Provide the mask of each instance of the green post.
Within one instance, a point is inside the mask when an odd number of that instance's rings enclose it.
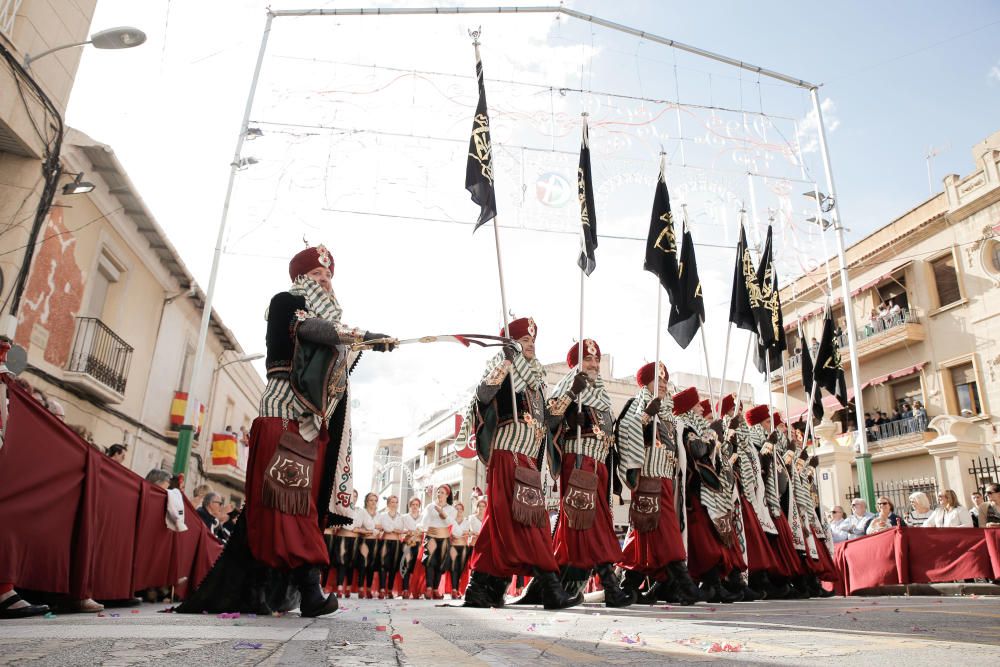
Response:
[[[860,497],[866,501],[869,511],[875,512],[875,505],[874,486],[872,472],[871,454],[860,454],[855,458],[860,492]]]
[[[194,429],[192,425],[184,424],[179,427],[177,447],[173,468],[173,474],[186,474],[188,462],[190,456],[194,434]]]

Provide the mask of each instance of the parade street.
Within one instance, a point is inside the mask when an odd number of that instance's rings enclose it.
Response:
[[[0,665],[37,665],[99,664],[108,665],[389,665],[659,664],[724,660],[752,664],[800,665],[812,661],[873,665],[975,664],[990,660],[1000,646],[1000,597],[887,597],[741,603],[733,605],[639,606],[618,610],[590,604],[553,613],[534,607],[509,607],[497,610],[471,610],[423,600],[344,600],[342,609],[327,618],[306,619],[292,613],[281,618],[196,616],[157,613],[164,605],[146,605],[133,609],[108,610],[103,616],[73,615],[5,623],[0,630]]]

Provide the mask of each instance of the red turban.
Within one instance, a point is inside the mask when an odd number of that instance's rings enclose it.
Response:
[[[536,338],[537,334],[537,327],[533,319],[529,317],[523,317],[511,321],[509,327],[510,334],[508,337],[515,340],[519,339],[527,335]],[[506,336],[505,331],[502,327],[499,335]]]
[[[775,411],[772,416],[773,420],[773,425],[775,428],[782,424],[783,421],[779,412]]]
[[[645,386],[652,383],[654,379],[654,374],[655,362],[650,362],[639,369],[636,375],[636,381],[639,386]],[[660,377],[662,382],[666,382],[669,378],[669,374],[665,366],[661,362],[660,367],[662,371]]]
[[[599,360],[601,357],[601,351],[597,342],[592,339],[584,339],[583,344],[584,352],[584,356],[594,356]],[[566,362],[570,369],[577,367],[578,362],[579,344],[574,344],[567,353]]]
[[[318,246],[307,248],[301,251],[293,257],[289,264],[289,272],[290,278],[293,282],[301,275],[305,275],[316,268],[323,267],[328,268],[333,274],[334,268],[334,261],[330,253],[322,244]]]
[[[719,415],[722,416],[726,415],[727,413],[735,407],[735,399],[733,394],[728,394],[721,399],[719,407]]]
[[[712,409],[711,402],[708,398],[699,402],[702,408],[705,416],[710,416],[712,413]]]
[[[696,387],[689,387],[673,396],[673,413],[675,416],[683,414],[691,410],[699,403],[700,397]]]
[[[765,404],[760,404],[746,411],[745,416],[747,423],[751,426],[762,423],[765,420],[769,418],[769,406]]]

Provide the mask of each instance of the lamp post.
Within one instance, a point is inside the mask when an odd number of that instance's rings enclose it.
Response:
[[[852,387],[854,392],[855,414],[859,452],[855,459],[859,483],[860,494],[870,507],[874,507],[874,489],[872,473],[871,457],[868,451],[867,435],[864,426],[864,412],[860,381],[860,370],[857,349],[857,336],[849,283],[843,235],[843,228],[839,216],[839,209],[827,145],[821,105],[819,101],[817,87],[812,87],[810,93],[818,123],[819,144],[824,165],[829,196],[825,198],[816,193],[821,203],[828,203],[834,230],[836,234],[838,262],[848,339],[848,345],[851,368]]]
[[[86,45],[91,45],[98,49],[118,50],[132,48],[143,44],[146,40],[146,34],[137,28],[125,26],[103,30],[92,34],[89,40],[57,46],[35,55],[26,54],[23,65],[25,69],[29,69],[32,63],[52,53],[69,48]]]
[[[194,434],[194,427],[185,420],[185,424],[180,427],[178,437],[178,444],[173,467],[174,474],[186,473]],[[218,374],[222,369],[232,364],[249,362],[264,358],[264,353],[251,353],[242,355],[223,364],[218,363],[222,359],[221,355],[212,373],[211,389],[209,405],[209,412],[206,416],[206,423],[210,429],[214,413]],[[191,414],[192,395],[189,390],[185,414]]]

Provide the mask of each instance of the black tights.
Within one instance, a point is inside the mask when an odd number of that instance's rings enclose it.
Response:
[[[401,556],[401,541],[392,539],[382,541],[382,550],[380,556],[380,568],[379,572],[380,582],[380,589],[388,591],[392,591],[396,577],[399,571],[400,560]]]
[[[420,551],[420,544],[411,545],[403,544],[402,549],[403,554],[399,564],[399,571],[403,576],[403,590],[406,591],[410,590],[410,575],[413,574],[413,566],[417,564],[417,555]]]
[[[470,548],[466,545],[456,545],[452,544],[450,554],[450,571],[452,590],[453,594],[458,594],[462,591],[459,590],[461,578],[470,553]]]
[[[333,543],[334,553],[330,555],[337,568],[337,587],[344,585],[351,586],[354,572],[354,565],[356,554],[358,539],[357,537],[345,537],[335,536]]]
[[[357,552],[355,560],[355,567],[358,572],[358,584],[370,589],[377,566],[377,540],[373,538],[358,538]]]
[[[447,537],[439,538],[425,536],[424,543],[424,557],[423,561],[426,572],[427,587],[436,590],[439,585],[441,576],[448,567],[448,553],[449,541]]]

